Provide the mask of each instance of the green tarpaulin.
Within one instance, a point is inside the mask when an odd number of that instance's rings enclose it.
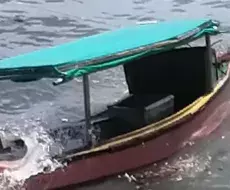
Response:
[[[70,79],[74,77],[78,77],[88,73],[94,72],[116,66],[146,54],[147,53],[161,51],[168,48],[172,48],[176,46],[203,36],[207,32],[211,34],[215,34],[218,32],[214,27],[218,26],[218,23],[208,19],[196,19],[194,20],[178,20],[163,22],[152,24],[146,24],[136,25],[87,37],[82,38],[72,42],[57,46],[5,59],[0,61],[0,79],[21,78],[25,77],[25,79],[48,77],[61,77]]]

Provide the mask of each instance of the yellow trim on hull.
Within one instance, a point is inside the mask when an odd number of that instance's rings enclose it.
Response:
[[[80,156],[85,155],[91,153],[102,151],[119,145],[119,144],[123,144],[133,140],[142,138],[147,136],[148,135],[152,135],[163,129],[167,129],[174,126],[174,125],[177,121],[181,120],[186,117],[194,114],[203,108],[208,102],[221,88],[226,82],[229,77],[230,68],[230,64],[228,67],[228,71],[225,77],[218,82],[218,83],[212,92],[199,98],[192,103],[176,113],[160,121],[146,126],[146,127],[138,129],[129,133],[113,138],[108,142],[104,144],[94,148],[71,155],[70,157]]]

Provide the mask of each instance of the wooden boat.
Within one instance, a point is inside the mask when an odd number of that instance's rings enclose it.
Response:
[[[54,171],[41,173],[31,177],[26,181],[25,188],[33,190],[56,189],[75,184],[79,184],[135,169],[167,158],[184,146],[188,142],[207,135],[216,129],[219,125],[229,124],[230,105],[229,64],[228,54],[218,57],[216,51],[212,47],[210,37],[222,33],[219,29],[219,22],[207,19],[176,20],[157,23],[150,23],[140,24],[88,37],[66,44],[37,51],[27,54],[5,59],[0,61],[0,79],[18,82],[27,82],[44,78],[57,78],[53,85],[58,85],[78,77],[83,77],[84,100],[85,110],[85,119],[76,124],[76,128],[83,127],[87,129],[98,129],[98,142],[92,146],[89,133],[85,136],[83,145],[79,147],[74,147],[53,158],[68,165]],[[123,65],[129,92],[128,96],[115,103],[111,103],[103,112],[91,115],[90,100],[89,74],[114,67],[119,65]],[[13,161],[0,161],[1,170],[14,169]],[[204,45],[190,46],[190,42],[204,38]],[[2,146],[3,150],[12,145]],[[21,141],[19,146],[26,146]]]

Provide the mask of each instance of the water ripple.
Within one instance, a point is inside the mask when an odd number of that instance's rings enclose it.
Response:
[[[214,8],[223,8],[230,9],[230,2],[226,1],[228,2],[224,2],[218,4],[220,5],[211,6]]]
[[[195,0],[175,0],[173,1],[179,5],[184,5],[189,4],[195,2]]]
[[[40,4],[40,3],[36,1],[32,1],[26,0],[28,1],[24,0],[18,0],[18,3],[33,4],[33,5],[37,4],[35,5]]]
[[[142,4],[142,5],[152,1],[153,0],[134,0],[133,3],[136,4]]]
[[[202,3],[200,4],[203,5],[216,5],[221,4],[224,2],[220,0],[216,0],[214,1],[210,1]]]
[[[15,114],[23,113],[24,112],[33,106],[34,106],[38,103],[43,99],[47,101],[51,101],[53,99],[53,95],[51,92],[40,89],[34,88],[30,88],[26,87],[28,88],[18,88],[9,90],[5,90],[0,92],[1,99],[0,100],[0,113]]]
[[[187,12],[183,9],[177,8],[171,9],[172,12],[178,12],[182,13],[183,12]]]

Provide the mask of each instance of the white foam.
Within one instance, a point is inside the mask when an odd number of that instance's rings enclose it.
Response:
[[[12,168],[4,170],[4,171],[0,176],[0,190],[8,190],[10,189],[15,190],[19,189],[22,190],[22,186],[25,180],[31,176],[43,172],[44,168],[49,168],[49,172],[54,170],[59,167],[63,166],[55,160],[51,159],[52,155],[56,153],[60,153],[61,149],[55,145],[55,144],[44,128],[40,122],[29,119],[25,119],[23,127],[16,125],[16,121],[9,123],[9,122],[1,129],[1,133],[6,136],[12,135],[17,136],[24,140],[24,141],[27,146],[28,150],[26,154],[22,159],[15,161],[10,162],[4,161],[0,162],[0,166],[9,166]],[[9,127],[11,129],[9,134],[9,129],[8,131]]]

